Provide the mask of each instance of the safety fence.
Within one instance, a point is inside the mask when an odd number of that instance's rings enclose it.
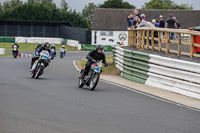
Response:
[[[135,51],[127,50],[123,49],[119,47],[113,47],[113,59],[116,66],[118,68],[121,70],[121,75],[122,77],[133,81],[136,82],[160,88],[170,91],[178,93],[183,95],[188,96],[195,98],[200,99],[200,74],[199,67],[200,69],[200,64],[174,59],[144,53]]]
[[[200,55],[198,54],[196,54],[198,48],[200,48],[200,32],[196,31],[193,31],[185,29],[178,29],[162,28],[142,27],[131,30],[128,30],[128,46],[133,46],[138,48],[139,49],[147,49],[156,50],[159,52],[164,51],[166,54],[171,53],[175,53],[179,55],[177,56],[186,55],[191,57],[200,57]],[[185,36],[183,35],[189,35],[189,40],[184,39]],[[170,34],[173,33],[175,33],[174,37],[170,38]],[[164,37],[163,35],[164,33]]]
[[[87,51],[94,50],[96,49],[96,45],[85,44],[81,44],[81,50],[85,51],[83,50]],[[112,51],[112,46],[108,45],[103,45],[104,49],[104,51]]]
[[[14,43],[15,41],[15,37],[0,37],[0,42],[1,42]]]

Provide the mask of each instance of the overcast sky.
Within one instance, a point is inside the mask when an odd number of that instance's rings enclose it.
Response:
[[[66,1],[71,9],[74,10],[74,9],[79,12],[83,11],[81,10],[86,6],[84,5],[88,5],[88,3],[101,4],[105,1],[107,0],[66,0]],[[189,3],[187,4],[192,5],[194,10],[200,10],[200,0],[172,0],[176,3],[180,5],[180,4],[184,4]],[[122,0],[128,2],[133,5],[136,6],[137,10],[138,9],[142,7],[142,4],[143,6],[145,2],[149,2],[151,0]],[[61,0],[53,0],[57,5],[58,6],[60,7],[60,4]],[[5,0],[0,0],[0,2],[3,2],[7,0]],[[27,0],[22,0],[25,1]]]

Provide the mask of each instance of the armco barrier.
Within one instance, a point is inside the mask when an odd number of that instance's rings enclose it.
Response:
[[[13,43],[15,42],[15,38],[13,37],[0,37],[0,42],[4,42]]]
[[[85,44],[81,44],[81,50],[89,51],[94,50],[96,49],[96,45]],[[112,46],[106,45],[102,46],[104,47],[104,51],[112,51]]]
[[[5,55],[5,48],[0,48],[0,55]]]
[[[121,76],[127,79],[140,83],[160,88],[177,93],[195,98],[200,99],[200,74],[199,67],[200,69],[200,64],[173,59],[159,56],[155,55],[150,55],[136,51],[127,50],[123,49],[120,47],[115,47],[113,51],[113,57],[115,64],[118,68],[121,67]]]
[[[121,66],[122,68],[120,69],[122,72],[121,76],[127,79],[140,83],[145,84],[146,81],[148,77],[147,73],[149,68],[148,63],[149,58],[148,54],[144,54],[140,52],[137,52],[129,50],[125,50],[119,47],[116,47],[114,51],[113,49],[114,60],[116,67],[117,67]]]

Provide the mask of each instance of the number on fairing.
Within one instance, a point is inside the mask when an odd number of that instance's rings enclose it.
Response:
[[[101,72],[101,68],[98,68],[96,65],[95,67],[95,71],[100,72]]]

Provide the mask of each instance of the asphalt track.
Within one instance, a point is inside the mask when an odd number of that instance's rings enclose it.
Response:
[[[156,99],[143,94],[128,90],[115,85],[100,81],[97,87],[94,91],[89,91],[88,88],[79,89],[77,85],[79,73],[73,65],[73,60],[79,60],[86,56],[87,52],[68,52],[65,58],[61,59],[57,57],[51,63],[45,70],[44,74],[38,79],[32,79],[29,71],[30,63],[30,58],[20,58],[14,59],[10,57],[1,57],[0,60],[0,133],[199,133],[200,129],[200,112],[171,103]]]

